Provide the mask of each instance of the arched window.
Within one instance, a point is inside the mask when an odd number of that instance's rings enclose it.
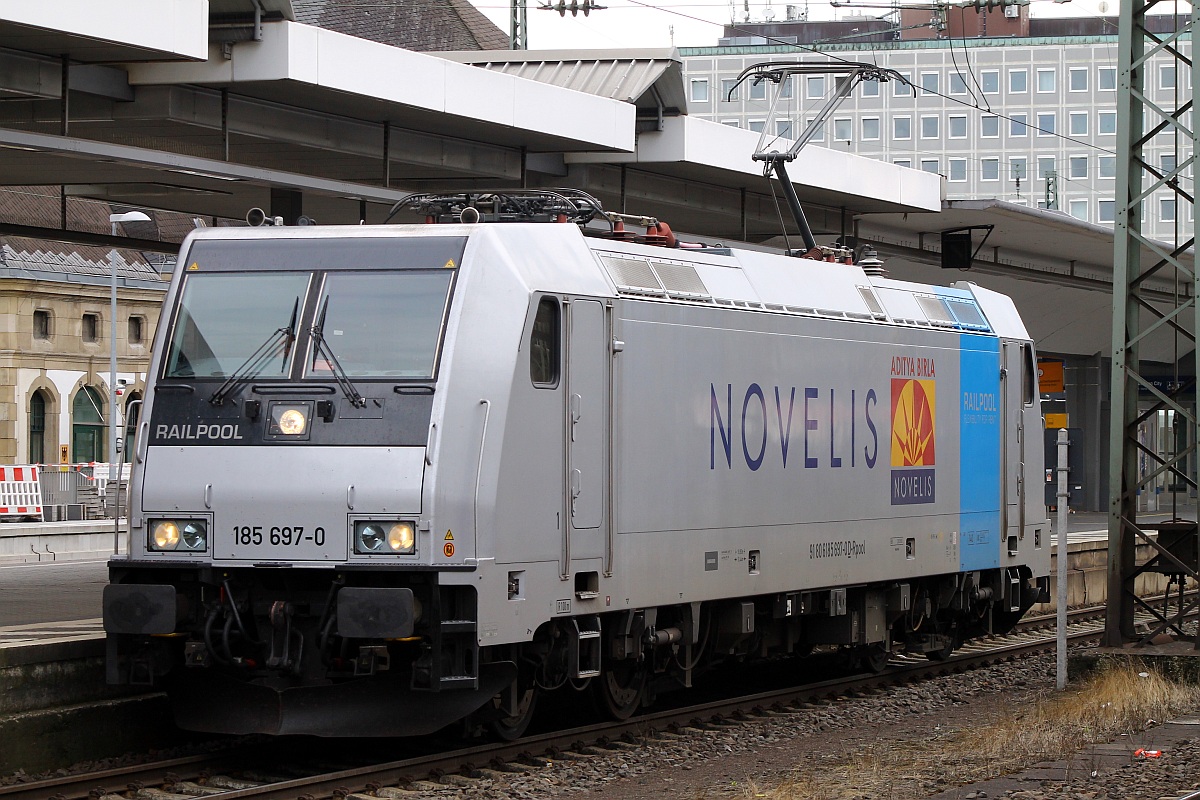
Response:
[[[125,416],[125,426],[122,447],[123,451],[121,457],[124,462],[130,462],[134,450],[135,438],[141,407],[141,392],[130,392],[124,408]]]
[[[36,464],[45,463],[46,398],[44,393],[39,390],[34,392],[30,398],[29,407],[29,463]]]
[[[106,460],[104,409],[104,402],[98,391],[93,387],[85,386],[77,394],[72,405],[72,458],[75,463],[83,463]]]

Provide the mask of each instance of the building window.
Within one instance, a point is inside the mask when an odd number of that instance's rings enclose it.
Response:
[[[1080,112],[1070,112],[1069,117],[1069,133],[1073,136],[1086,136],[1088,132],[1088,112],[1084,111]]]
[[[948,161],[948,180],[954,182],[964,182],[967,180],[966,159],[956,158],[950,158]]]
[[[922,92],[928,94],[937,94],[939,90],[939,74],[935,72],[925,72],[921,74],[921,84]]]
[[[1115,220],[1115,200],[1107,199],[1109,200],[1102,199],[1098,201],[1098,221],[1102,223],[1113,223]]]
[[[1012,157],[1009,162],[1009,175],[1011,180],[1016,181],[1024,180],[1028,177],[1027,162],[1025,157]]]
[[[1116,133],[1117,125],[1117,113],[1114,111],[1100,111],[1098,114],[1098,126],[1097,133],[1100,135],[1112,135]]]
[[[834,141],[850,141],[852,137],[852,120],[848,118],[839,118],[834,120]]]
[[[50,311],[39,309],[34,311],[33,318],[33,334],[35,339],[44,340],[49,340],[51,337],[51,316]]]
[[[1164,222],[1174,222],[1176,219],[1176,200],[1173,198],[1160,198],[1159,204],[1160,206],[1160,219]]]
[[[1056,91],[1056,70],[1052,69],[1037,69],[1037,93],[1052,93]]]
[[[1099,67],[1097,71],[1098,78],[1097,83],[1097,91],[1115,91],[1116,87],[1116,67]]]
[[[940,133],[940,117],[933,115],[921,117],[921,138],[926,139],[935,139],[939,137]]]
[[[690,99],[695,102],[708,102],[709,98],[709,84],[707,79],[693,79],[690,83]]]
[[[1023,69],[1009,71],[1009,93],[1025,93],[1028,91],[1027,74],[1027,70]]]
[[[899,97],[904,96],[911,96],[912,92],[912,87],[910,83],[911,77],[910,73],[900,73],[902,79],[892,80],[893,90],[893,96]]]
[[[1160,163],[1162,174],[1167,176],[1176,171],[1177,160],[1175,154],[1162,154],[1160,157]]]
[[[724,120],[723,119],[721,124],[731,127],[736,128],[740,128],[740,121],[736,119],[728,119]]]
[[[144,317],[138,316],[131,316],[128,320],[128,342],[132,345],[140,345],[144,344]]]
[[[1036,117],[1038,130],[1038,136],[1053,136],[1056,132],[1056,116],[1055,112],[1039,112]]]
[[[1116,156],[1098,156],[1098,178],[1116,178]]]
[[[880,122],[879,118],[874,118],[868,117],[862,119],[862,140],[879,140],[881,136],[880,127]]]
[[[720,100],[723,102],[730,102],[739,100],[739,91],[740,87],[735,79],[721,79],[721,93]]]
[[[966,94],[967,90],[967,85],[964,77],[961,73],[955,72],[951,72],[949,76],[949,92],[953,95],[957,95]]]
[[[749,95],[750,99],[755,100],[765,99],[766,95],[766,81],[750,82]]]
[[[1080,220],[1087,221],[1088,217],[1088,200],[1084,199],[1074,199],[1069,201],[1068,207],[1070,215]]]
[[[985,158],[981,160],[981,181],[999,181],[999,158]]]
[[[793,96],[793,76],[788,75],[782,79],[779,85],[778,93],[780,98],[789,99]]]
[[[999,87],[999,70],[988,70],[980,72],[980,81],[982,88],[983,94],[998,94],[1000,90]]]
[[[1073,179],[1080,178],[1088,178],[1088,158],[1085,154],[1078,156],[1069,156],[1069,177]]]
[[[30,396],[29,409],[29,464],[46,464],[45,447],[46,411],[47,406],[45,394],[39,389]]]
[[[74,463],[82,463],[107,460],[105,442],[104,403],[98,390],[86,385],[77,394],[72,404],[71,438],[71,457]]]
[[[877,97],[880,95],[879,84],[878,80],[865,80],[860,84],[861,88],[861,97]]]
[[[1088,70],[1085,66],[1078,68],[1070,68],[1069,73],[1069,91],[1074,92],[1086,92],[1088,89]]]
[[[1009,117],[1009,137],[1023,137],[1027,135],[1027,114],[1023,113],[1012,113]]]
[[[939,165],[939,161],[936,159],[922,159],[920,163],[921,170],[930,173],[936,174],[940,172]]]
[[[912,168],[911,159],[905,158],[900,159],[894,159],[893,164],[897,166],[907,168]]]
[[[750,120],[748,124],[749,129],[754,132],[762,133],[765,128],[765,120],[760,119],[756,120]]]
[[[814,76],[811,75],[806,77],[806,97],[812,99],[818,99],[824,97],[825,91],[825,77],[820,75]]]
[[[792,124],[790,120],[776,120],[776,135],[783,138],[790,139],[792,138]]]
[[[92,313],[85,313],[82,317],[82,341],[89,343],[96,343],[99,339],[99,315]]]
[[[1039,179],[1045,179],[1049,173],[1054,172],[1056,168],[1056,160],[1054,156],[1040,156],[1037,158],[1038,176]]]
[[[907,140],[911,139],[911,119],[906,116],[902,117],[893,117],[893,139],[900,140]]]
[[[1160,65],[1159,70],[1159,88],[1165,90],[1176,88],[1176,70],[1174,65]]]
[[[950,139],[967,138],[967,117],[962,115],[952,115],[948,117],[948,133]]]

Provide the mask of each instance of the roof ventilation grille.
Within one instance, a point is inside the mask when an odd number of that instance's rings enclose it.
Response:
[[[648,262],[644,259],[624,258],[609,256],[602,256],[602,261],[619,290],[638,294],[661,295],[665,293],[663,286]]]
[[[655,261],[650,264],[668,294],[672,296],[701,297],[706,298],[710,296],[706,286],[693,266],[685,264],[672,264]]]

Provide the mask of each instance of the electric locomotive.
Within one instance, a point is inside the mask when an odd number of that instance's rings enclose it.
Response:
[[[1009,628],[1047,589],[1050,529],[1039,491],[1043,470],[1034,347],[1010,299],[965,281],[944,288],[894,280],[861,265],[678,242],[664,223],[606,213],[583,193],[536,191],[510,194],[414,197],[423,224],[204,229],[187,237],[168,291],[134,447],[128,555],[113,558],[103,603],[109,681],[165,686],[181,727],[214,732],[343,736],[423,734],[460,722],[510,738],[523,734],[539,698],[565,685],[589,690],[606,713],[622,718],[722,661],[839,648],[875,670],[898,648],[942,659],[967,638]]]

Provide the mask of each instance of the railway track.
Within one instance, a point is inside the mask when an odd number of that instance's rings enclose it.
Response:
[[[201,755],[0,787],[0,800],[191,800],[210,797],[222,800],[283,800],[337,798],[399,800],[405,788],[420,790],[466,785],[496,773],[530,771],[560,757],[585,757],[610,750],[635,748],[640,741],[679,729],[737,724],[739,719],[799,713],[832,697],[880,691],[888,687],[1017,659],[1055,647],[1054,616],[1029,618],[1010,634],[969,642],[944,661],[929,661],[920,656],[893,656],[884,672],[849,676],[638,715],[626,722],[606,722],[555,730],[508,743],[493,742],[449,749],[389,762],[303,774],[304,769],[277,763],[255,765],[253,753]],[[1072,610],[1067,632],[1068,642],[1079,643],[1099,638],[1103,627],[1103,606]]]

